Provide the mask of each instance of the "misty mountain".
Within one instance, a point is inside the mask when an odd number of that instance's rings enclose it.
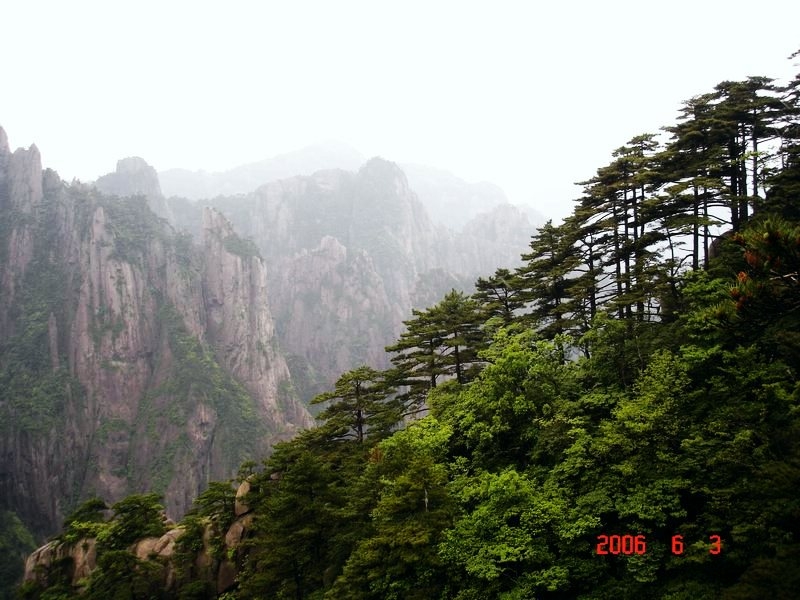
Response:
[[[151,490],[163,495],[168,514],[179,517],[211,480],[229,478],[245,459],[267,455],[272,445],[314,424],[306,402],[331,385],[342,372],[364,363],[383,369],[389,365],[383,348],[395,342],[412,310],[433,304],[452,288],[470,290],[477,276],[501,266],[515,266],[533,230],[521,210],[504,203],[476,216],[457,233],[433,221],[397,164],[375,157],[354,170],[331,169],[275,180],[249,192],[200,202],[164,195],[154,169],[139,157],[127,157],[93,184],[64,183],[54,171],[43,170],[36,146],[11,152],[0,130],[0,428],[0,505],[40,540],[57,529],[75,505],[95,494],[113,502],[128,494]]]
[[[480,182],[470,183],[445,170],[417,164],[404,163],[401,166],[407,177],[410,185],[426,208],[432,220],[446,225],[450,228],[458,231],[469,221],[479,215],[501,205],[509,204],[506,194],[500,187],[490,182]],[[527,214],[529,223],[536,225],[544,223],[546,219],[534,209],[527,207],[518,207]]]
[[[463,232],[455,232],[433,221],[398,164],[375,157],[355,171],[331,170],[269,182],[251,193],[216,198],[199,203],[174,197],[167,200],[177,227],[199,235],[201,205],[211,205],[229,219],[239,234],[253,240],[268,266],[270,300],[282,349],[286,351],[295,385],[304,399],[328,387],[340,373],[365,362],[379,369],[387,366],[384,348],[398,337],[413,308],[423,308],[436,302],[452,288],[470,291],[477,276],[503,266],[516,266],[533,230],[524,212],[508,204],[500,204],[466,222]]]
[[[354,148],[339,142],[329,141],[263,160],[219,172],[193,171],[185,169],[170,169],[157,174],[165,197],[176,196],[196,200],[251,192],[267,182],[299,175],[309,175],[320,170],[339,168],[347,170],[356,170],[366,159]]]
[[[298,175],[311,175],[318,171],[336,169],[355,172],[366,160],[356,149],[339,142],[326,142],[221,172],[192,171],[183,169],[172,169],[157,173],[164,195],[196,200],[249,193],[264,184]],[[403,171],[410,187],[416,194],[432,221],[458,231],[470,220],[499,206],[509,203],[505,193],[499,186],[489,182],[470,183],[445,170],[417,164],[404,163],[399,165]],[[537,226],[547,220],[532,207],[520,207],[526,214],[530,223]]]

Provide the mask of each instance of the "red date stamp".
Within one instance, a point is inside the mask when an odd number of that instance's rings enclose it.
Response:
[[[645,534],[631,535],[633,534],[616,535],[601,534],[597,536],[596,555],[631,555],[635,554],[642,555],[647,553],[647,540]],[[677,534],[671,537],[670,548],[673,555],[679,556],[685,553],[685,544],[683,535]],[[712,534],[709,538],[709,554],[718,555],[722,553],[722,539],[720,535]]]

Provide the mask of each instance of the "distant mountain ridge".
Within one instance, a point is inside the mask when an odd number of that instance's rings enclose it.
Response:
[[[342,142],[326,142],[220,172],[192,171],[184,169],[173,169],[159,172],[158,177],[165,197],[176,196],[193,200],[203,200],[217,197],[251,193],[264,184],[297,176],[309,176],[318,171],[337,169],[356,172],[367,160],[358,150]],[[410,186],[426,209],[431,220],[458,232],[471,219],[509,201],[504,191],[494,183],[486,182],[470,183],[443,169],[411,163],[400,163],[400,167],[404,173]],[[528,215],[530,223],[540,226],[547,219],[532,207],[518,207]]]
[[[282,154],[263,160],[243,165],[222,172],[193,171],[185,169],[171,169],[157,173],[165,197],[176,196],[197,200],[247,193],[268,182],[300,175],[310,175],[317,171],[336,168],[347,170],[356,170],[364,163],[365,157],[356,150],[345,144],[332,141],[305,147],[299,150]]]

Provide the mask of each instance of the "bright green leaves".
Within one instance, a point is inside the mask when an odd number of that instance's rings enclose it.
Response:
[[[436,551],[442,530],[451,523],[455,506],[447,494],[448,473],[444,463],[451,429],[427,416],[380,443],[374,450],[359,487],[367,486],[377,492],[370,516],[369,533],[358,542],[333,588],[326,597],[335,598],[371,598],[424,599],[439,597],[446,580],[442,564]]]
[[[654,354],[647,368],[633,386],[633,393],[630,398],[622,401],[614,411],[614,418],[621,427],[623,435],[629,440],[644,439],[649,443],[667,443],[677,434],[680,424],[678,417],[678,404],[689,382],[682,366],[676,358],[668,352],[663,351]]]
[[[454,482],[456,497],[461,504],[473,507],[469,514],[460,519],[456,525],[446,533],[441,552],[444,559],[464,565],[468,574],[487,580],[497,579],[512,564],[547,559],[546,548],[536,548],[532,540],[543,533],[544,529],[535,518],[535,485],[511,468],[499,474],[485,473],[467,480]]]
[[[524,589],[528,594],[540,586],[552,592],[568,584],[566,569],[553,567],[556,557],[551,546],[552,526],[564,509],[562,503],[544,493],[536,483],[510,467],[498,473],[481,473],[473,477],[456,479],[451,486],[453,494],[460,504],[470,509],[445,534],[439,552],[445,561],[464,570],[469,586],[481,587],[492,595],[514,590],[519,593]]]
[[[132,544],[140,539],[147,537],[159,537],[166,532],[164,509],[160,503],[160,495],[153,493],[147,494],[135,494],[127,497],[112,505],[113,516],[107,529],[100,532],[97,537],[98,551],[126,550]]]
[[[431,398],[432,413],[452,421],[458,443],[462,444],[466,453],[487,464],[503,465],[529,463],[533,457],[532,452],[551,454],[558,451],[556,438],[567,424],[564,418],[568,416],[576,392],[575,365],[563,359],[563,342],[533,342],[530,332],[512,336],[501,330],[492,348],[483,355],[489,364],[474,383],[449,398],[446,391]]]
[[[56,539],[62,542],[70,544],[74,543],[83,538],[95,538],[104,530],[108,527],[104,514],[109,508],[104,501],[96,497],[87,500],[77,508],[65,519],[63,531]]]

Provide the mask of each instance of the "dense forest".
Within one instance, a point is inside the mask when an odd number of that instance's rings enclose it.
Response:
[[[238,481],[213,483],[182,522],[169,577],[162,561],[134,556],[128,548],[138,539],[167,532],[157,495],[133,496],[109,508],[98,498],[86,503],[68,519],[59,544],[97,539],[97,567],[81,584],[81,598],[211,598],[220,593],[194,556],[207,545],[213,559],[235,565],[235,575],[223,598],[347,599],[718,598],[739,599],[796,598],[800,580],[800,75],[784,86],[764,76],[726,82],[683,103],[676,124],[631,138],[586,182],[569,219],[537,230],[518,270],[500,270],[477,281],[474,296],[453,291],[431,308],[414,311],[401,338],[387,349],[393,368],[381,372],[364,365],[341,375],[333,390],[317,396],[319,426],[278,445],[263,465],[243,464]],[[53,600],[77,595],[64,569],[53,568],[22,585],[20,597]],[[234,520],[235,486],[246,482],[253,519],[239,546],[226,549],[223,537]]]

